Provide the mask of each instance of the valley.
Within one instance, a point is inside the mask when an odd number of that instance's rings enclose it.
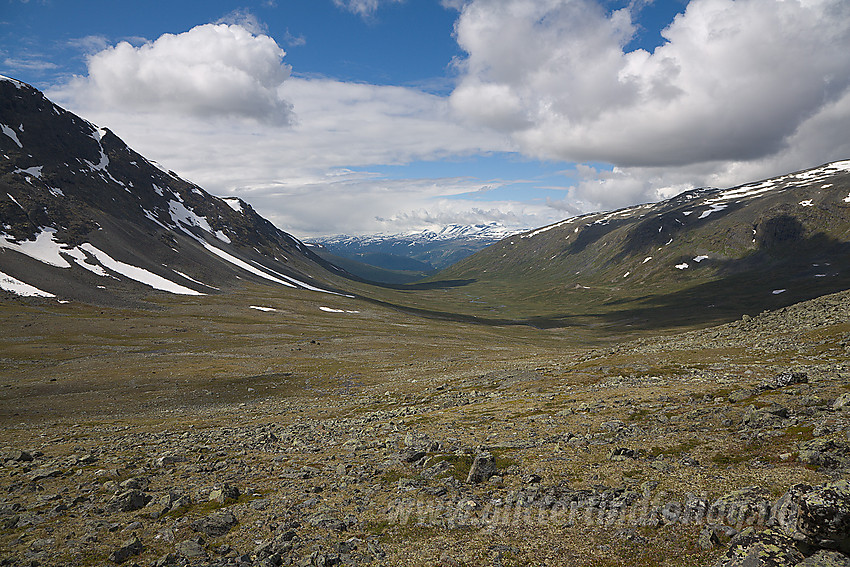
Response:
[[[732,188],[696,190],[653,204],[576,217],[500,240],[435,274],[414,282],[370,280],[334,263],[263,218],[244,200],[216,197],[134,152],[115,135],[54,105],[30,85],[1,78],[0,326],[0,565],[431,566],[828,566],[850,562],[850,264],[850,162],[839,161]]]

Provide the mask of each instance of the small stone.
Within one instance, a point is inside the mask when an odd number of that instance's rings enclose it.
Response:
[[[850,410],[850,392],[845,392],[834,401],[831,407],[836,410]]]
[[[238,488],[237,488],[225,483],[222,487],[213,489],[209,495],[209,500],[221,503],[235,502],[239,499],[240,495]]]

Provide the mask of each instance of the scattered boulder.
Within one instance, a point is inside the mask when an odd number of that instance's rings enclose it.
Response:
[[[742,420],[743,424],[753,428],[760,428],[769,427],[781,423],[782,419],[787,418],[788,414],[787,408],[775,404],[767,407],[757,408],[751,404],[747,409]]]
[[[729,394],[727,398],[729,402],[733,403],[737,403],[743,401],[756,395],[760,392],[756,389],[741,389],[733,392]]]
[[[792,385],[808,383],[808,376],[806,372],[788,371],[780,374],[761,383],[758,388],[760,390],[775,390]]]
[[[134,536],[133,538],[124,542],[122,546],[112,552],[109,557],[109,560],[114,563],[122,563],[126,561],[131,557],[139,554],[144,551],[144,547],[141,541],[138,537]]]
[[[829,469],[850,468],[850,445],[835,440],[822,438],[817,438],[812,440],[803,442],[798,445],[798,460],[804,463]]]
[[[239,499],[240,495],[238,488],[225,483],[221,487],[211,490],[209,496],[209,500],[223,504],[235,502]]]
[[[204,547],[205,542],[202,537],[198,536],[198,537],[193,538],[179,542],[175,547],[175,551],[179,554],[189,559],[206,558],[207,554]]]
[[[629,459],[636,459],[638,456],[638,450],[622,447],[617,448],[613,448],[610,452],[608,456],[609,460],[616,461],[621,461]]]
[[[474,459],[465,482],[475,484],[487,481],[492,476],[497,472],[496,469],[495,459],[491,453],[479,453]]]
[[[402,453],[401,458],[402,461],[408,463],[414,463],[420,460],[426,456],[426,452],[421,450],[411,449],[407,449]]]
[[[195,531],[201,532],[212,537],[217,537],[225,534],[238,523],[236,518],[232,512],[228,511],[223,511],[206,516],[191,523],[191,528]]]
[[[182,455],[164,455],[159,457],[155,460],[155,464],[160,467],[165,466],[173,465],[179,463],[183,463],[187,461],[186,457]]]
[[[107,505],[107,511],[114,513],[117,512],[125,512],[137,510],[145,507],[152,497],[136,489],[132,489],[119,493],[111,498]]]
[[[15,448],[8,447],[1,450],[0,453],[0,461],[7,462],[5,461],[26,462],[33,461],[33,457],[29,452]]]
[[[710,525],[704,528],[701,532],[698,539],[698,545],[703,549],[708,550],[722,546],[724,542],[728,542],[729,538],[727,534],[726,529],[720,526]]]
[[[769,491],[760,487],[749,487],[733,491],[722,496],[711,504],[708,514],[714,521],[728,525],[760,525],[769,519],[771,515],[771,506],[772,500]]]

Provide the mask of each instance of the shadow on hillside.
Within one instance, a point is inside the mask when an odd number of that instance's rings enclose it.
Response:
[[[664,245],[671,239],[675,239],[682,233],[694,229],[697,225],[709,222],[714,222],[741,209],[744,206],[737,203],[729,203],[723,209],[715,210],[707,217],[693,215],[685,216],[682,211],[688,207],[679,205],[656,216],[652,216],[638,223],[630,230],[624,243],[622,251],[615,257],[615,261],[621,261],[636,253]]]
[[[821,233],[803,239],[803,228],[797,219],[783,214],[763,224],[757,237],[761,249],[739,260],[715,261],[712,266],[716,271],[717,279],[671,293],[640,298],[633,301],[633,307],[596,315],[607,324],[647,330],[686,326],[715,324],[738,319],[744,314],[755,315],[765,310],[772,310],[850,288],[850,243],[839,241]]]
[[[515,319],[491,318],[404,306],[373,299],[368,301],[424,317],[467,323],[498,326],[523,325],[544,329],[575,327],[592,328],[604,333],[660,330],[687,327],[702,327],[719,324],[738,319],[744,314],[755,315],[765,310],[772,310],[850,288],[850,243],[842,242],[821,234],[804,239],[795,219],[782,217],[765,225],[758,238],[761,249],[739,260],[717,261],[700,269],[713,268],[716,279],[669,293],[616,299],[585,313],[563,313]],[[435,282],[431,285],[450,287],[472,283],[473,279],[451,282]],[[394,286],[403,289],[417,289],[413,286]]]
[[[434,290],[461,287],[474,283],[478,280],[472,279],[458,279],[456,280],[447,280],[428,282],[423,282],[404,284],[398,284],[371,282],[375,286],[389,289],[400,290]]]

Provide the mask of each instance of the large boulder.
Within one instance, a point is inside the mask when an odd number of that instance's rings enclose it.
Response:
[[[224,511],[215,513],[199,519],[191,523],[191,528],[195,531],[200,532],[212,537],[217,537],[225,534],[238,523],[232,512],[228,511]]]
[[[726,554],[715,563],[715,567],[786,567],[793,566],[804,560],[805,556],[800,548],[801,544],[782,532],[770,529],[759,532],[755,531],[751,528],[747,528],[732,540],[730,547]]]
[[[850,551],[850,482],[842,480],[820,486],[802,494],[799,499],[796,523],[797,532],[805,536],[806,540],[820,547]]]
[[[497,472],[495,460],[491,453],[481,453],[475,457],[467,477],[466,482],[475,484],[486,481]]]
[[[798,460],[802,462],[810,465],[832,469],[850,468],[850,445],[836,440],[821,438],[817,438],[812,440],[803,442],[798,445]]]
[[[803,484],[794,485],[778,502],[773,514],[775,523],[784,533],[795,539],[821,548],[840,549],[846,552],[850,550],[850,484],[846,479],[814,487]]]

